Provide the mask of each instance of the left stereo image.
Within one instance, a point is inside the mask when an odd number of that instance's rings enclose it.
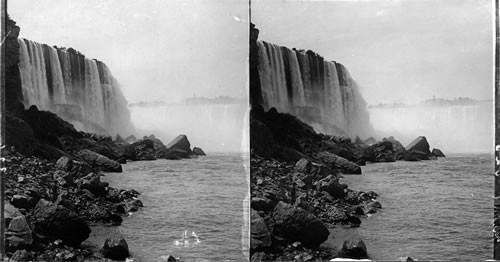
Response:
[[[248,1],[158,1],[135,0],[115,1],[89,0],[65,1],[3,0],[2,60],[5,66],[2,100],[2,186],[4,218],[3,258],[18,261],[103,261],[108,259],[125,261],[245,261],[249,259],[248,170],[249,159],[247,66],[248,48]]]

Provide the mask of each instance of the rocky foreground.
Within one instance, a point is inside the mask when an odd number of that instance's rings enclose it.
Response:
[[[1,152],[5,160],[6,198],[6,242],[7,256],[13,261],[82,261],[91,259],[100,260],[110,259],[123,260],[130,256],[126,240],[122,238],[107,238],[99,254],[94,254],[89,247],[82,247],[81,243],[89,237],[91,230],[89,226],[99,224],[114,226],[121,224],[125,216],[140,209],[144,204],[138,199],[139,193],[132,189],[126,190],[114,188],[101,180],[102,172],[122,172],[122,164],[128,161],[190,158],[205,154],[200,148],[192,148],[186,136],[182,134],[166,145],[152,135],[139,140],[131,136],[126,139],[118,137],[114,140],[110,137],[81,132],[51,112],[40,111],[33,105],[27,110],[8,111],[6,118],[6,146]]]
[[[414,161],[435,159],[440,151],[430,152],[428,143],[425,137],[419,137],[405,148],[398,141],[391,137],[378,142],[372,138],[362,141],[358,138],[355,142],[345,138],[317,134],[313,129],[290,114],[278,113],[274,108],[266,112],[260,106],[253,106],[250,118],[251,174],[251,261],[320,261],[338,257],[349,258],[368,258],[366,247],[361,239],[355,238],[346,241],[338,251],[320,245],[327,240],[330,233],[328,229],[343,224],[355,227],[360,226],[363,217],[375,212],[383,206],[376,199],[378,195],[374,192],[361,192],[350,189],[340,181],[343,175],[362,174],[361,167],[367,162],[392,162],[398,160]]]

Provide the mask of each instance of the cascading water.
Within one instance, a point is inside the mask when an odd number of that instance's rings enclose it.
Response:
[[[77,129],[91,132],[106,133],[111,135],[120,134],[128,136],[133,130],[130,120],[130,114],[127,106],[127,102],[122,94],[118,83],[104,63],[93,59],[89,59],[76,52],[70,52],[28,40],[19,38],[20,50],[20,60],[19,64],[22,86],[23,102],[26,108],[34,104],[41,110],[46,110],[54,112],[67,121],[73,123]]]
[[[322,57],[311,51],[304,52],[287,48],[262,41],[257,41],[259,62],[258,67],[262,96],[263,107],[267,110],[274,106],[278,111],[292,114],[314,127],[316,131],[327,134],[367,137],[375,134],[370,122],[366,103],[360,93],[357,85],[345,67],[339,63],[327,61]]]

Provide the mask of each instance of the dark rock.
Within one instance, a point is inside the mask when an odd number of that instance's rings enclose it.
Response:
[[[154,142],[150,140],[147,139],[145,140],[138,141],[125,147],[125,152],[124,156],[128,159],[136,161],[139,160],[156,160],[157,158],[157,151],[156,153]]]
[[[58,183],[60,185],[64,187],[69,187],[73,185],[74,183],[73,177],[71,173],[64,171],[60,170],[56,170],[54,173],[54,178]]]
[[[103,171],[110,172],[122,172],[122,166],[117,162],[108,158],[108,157],[102,155],[93,151],[92,151],[86,149],[79,151],[78,156],[80,157],[90,164],[95,166],[99,168]]]
[[[25,195],[21,195],[17,194],[12,197],[10,202],[14,207],[19,208],[29,209],[33,208],[36,203],[33,203],[33,201],[31,197]]]
[[[323,147],[323,151],[324,150],[331,153],[346,159],[352,162],[356,162],[361,160],[362,156],[358,155],[352,150],[353,146],[349,144],[341,143],[335,143],[334,141],[328,140],[323,140],[321,143]]]
[[[55,204],[45,200],[41,199],[36,206],[33,214],[34,220],[34,229],[35,233],[54,239],[61,239],[66,244],[70,246],[78,246],[83,241],[89,237],[91,230],[85,221],[75,213],[64,207]]]
[[[191,153],[191,146],[189,140],[188,140],[186,135],[179,135],[169,143],[167,144],[166,148],[169,150],[176,149],[184,151],[188,153]]]
[[[272,243],[271,235],[266,225],[264,220],[255,210],[251,209],[251,236],[250,243],[251,253],[259,250],[263,250],[270,247]]]
[[[404,146],[397,140],[392,136],[388,137],[390,138],[384,138],[383,141],[387,141],[391,143],[393,145],[393,149],[395,154],[395,159],[397,160],[401,160],[406,152],[406,150]]]
[[[200,156],[206,156],[205,152],[200,148],[196,147],[193,148],[193,153]]]
[[[5,226],[8,227],[10,222],[14,218],[18,216],[22,215],[19,210],[10,204],[9,203],[5,203],[4,210],[4,212]]]
[[[431,155],[430,148],[429,144],[424,136],[419,136],[408,145],[407,145],[405,149],[408,151],[416,151],[422,153],[426,155]]]
[[[332,197],[337,198],[341,198],[345,196],[345,190],[347,187],[347,185],[339,183],[338,178],[334,176],[331,175],[317,182],[316,183],[316,187],[318,191],[324,191],[331,195]]]
[[[86,189],[90,191],[93,194],[97,196],[105,196],[107,192],[106,188],[108,185],[108,183],[102,182],[100,180],[100,175],[94,173],[90,173],[90,174],[77,180],[77,184],[78,188],[82,189]]]
[[[108,238],[106,239],[103,247],[101,250],[101,254],[106,258],[112,259],[115,260],[124,260],[128,257],[130,256],[128,245],[126,241],[123,237],[119,237],[121,238]]]
[[[261,122],[253,119],[250,123],[250,148],[258,155],[265,158],[268,158],[277,151],[277,146],[271,131],[265,124]]]
[[[360,239],[358,238],[352,238],[354,239],[345,240],[343,244],[342,248],[339,252],[339,256],[343,257],[344,258],[349,258],[358,259],[367,258],[367,251],[365,243]]]
[[[261,211],[268,212],[275,208],[274,207],[276,203],[273,201],[267,198],[252,197],[251,202],[251,208],[258,211]]]
[[[15,146],[16,151],[26,156],[30,156],[34,153],[38,146],[37,140],[35,137],[34,132],[30,125],[20,118],[7,114],[5,124],[5,140],[8,147]]]
[[[273,217],[274,223],[272,231],[273,235],[285,238],[293,242],[296,241],[300,241],[305,247],[317,247],[328,238],[329,232],[323,222],[310,213],[300,208],[296,208],[289,204],[280,201],[276,206],[273,213]]]
[[[363,157],[366,161],[375,162],[392,162],[396,161],[397,157],[397,153],[394,149],[393,143],[389,141],[381,141],[383,142],[378,142],[373,144],[365,149],[363,153]]]
[[[428,154],[425,153],[420,151],[413,150],[411,151],[406,151],[405,155],[403,156],[403,160],[408,161],[413,161],[428,160],[430,159]]]
[[[293,163],[307,156],[293,148],[285,146],[280,146],[276,152],[272,155],[272,157],[278,160],[290,163]]]
[[[432,154],[437,157],[445,157],[444,153],[439,149],[435,148],[432,150]]]
[[[331,153],[327,152],[320,152],[317,156],[318,158],[330,168],[333,169],[337,168],[341,170],[343,173],[348,174],[361,174],[361,170],[360,166],[343,158]]]

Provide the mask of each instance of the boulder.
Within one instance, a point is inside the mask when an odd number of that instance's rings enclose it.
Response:
[[[167,144],[166,148],[170,150],[175,149],[181,150],[186,152],[189,153],[191,152],[191,146],[189,140],[188,140],[186,135],[182,135],[182,134],[178,136],[169,143]]]
[[[370,137],[365,140],[364,141],[365,144],[370,145],[371,145],[377,142],[375,138],[371,137]]]
[[[345,190],[347,186],[348,185],[339,183],[339,182],[338,178],[332,175],[327,176],[329,177],[323,178],[323,179],[316,182],[316,189],[319,191],[324,191],[326,192],[333,197],[338,199],[339,198],[343,198],[346,194]]]
[[[70,171],[71,170],[73,166],[73,162],[69,157],[65,156],[59,158],[56,163],[56,168],[62,170],[66,171]]]
[[[397,160],[396,154],[397,156],[397,154],[392,143],[389,141],[381,141],[383,142],[379,142],[375,143],[368,147],[364,149],[363,156],[363,157],[366,161],[375,162],[393,162]]]
[[[18,244],[26,245],[30,245],[34,242],[33,241],[32,231],[26,219],[23,215],[21,215],[12,219],[10,223],[9,224],[8,229],[6,233],[7,236],[16,236],[23,240]]]
[[[352,149],[354,147],[350,144],[340,143],[335,143],[334,141],[328,140],[323,140],[321,143],[324,150],[346,159],[352,162],[356,162],[360,160],[362,157],[357,155],[356,154]]]
[[[344,241],[342,248],[339,252],[339,256],[343,258],[360,259],[367,258],[367,249],[365,243],[359,238],[353,238]]]
[[[106,188],[108,185],[108,183],[100,181],[100,175],[99,175],[95,173],[89,173],[88,175],[77,180],[77,187],[80,189],[86,189],[90,191],[93,194],[97,196],[105,196],[107,192]]]
[[[327,228],[322,221],[317,218],[312,214],[301,208],[297,208],[289,204],[280,201],[274,209],[272,218],[274,222],[272,230],[272,234],[289,240],[291,242],[300,241],[304,246],[314,248],[318,247],[322,243],[327,240],[329,233]]]
[[[299,172],[305,173],[309,173],[310,170],[312,165],[310,161],[305,158],[302,158],[296,162],[295,165],[295,169]]]
[[[35,233],[48,237],[55,240],[60,239],[66,244],[70,246],[77,246],[89,237],[91,230],[85,221],[74,212],[64,207],[55,204],[44,199],[41,199],[36,206],[33,215]]]
[[[251,253],[256,251],[265,249],[270,247],[272,243],[271,235],[266,225],[264,220],[258,213],[258,212],[251,208],[251,236],[250,245]]]
[[[346,159],[331,153],[327,152],[323,151],[325,152],[321,152],[316,156],[331,169],[340,169],[343,173],[348,174],[361,174],[361,170],[360,166]]]
[[[430,159],[428,154],[424,153],[425,152],[418,151],[414,150],[416,151],[406,151],[402,159],[406,161],[413,161],[428,160]]]
[[[408,151],[417,151],[427,155],[431,155],[429,144],[425,136],[419,136],[408,145],[407,145],[405,149]]]
[[[87,162],[94,166],[95,166],[103,171],[110,172],[122,172],[122,166],[117,162],[108,158],[108,157],[102,155],[93,151],[86,149],[79,151],[78,156],[80,157]]]
[[[194,147],[193,149],[193,153],[196,155],[201,156],[206,156],[205,152],[200,148],[198,147]]]
[[[9,203],[5,203],[4,209],[4,213],[5,225],[7,228],[9,224],[12,219],[18,216],[22,215],[19,210],[10,204]]]
[[[12,196],[10,203],[15,207],[18,208],[30,209],[34,207],[36,204],[36,202],[32,197],[24,195],[18,194]]]
[[[69,187],[73,185],[74,183],[73,176],[71,173],[64,171],[60,170],[56,170],[54,173],[54,178],[58,183],[60,185],[64,187]]]
[[[128,257],[130,256],[128,245],[126,241],[123,237],[118,237],[120,238],[107,238],[100,252],[105,257],[103,258],[107,258],[115,260],[124,260]]]
[[[254,210],[268,212],[274,209],[276,202],[269,199],[270,198],[262,197],[263,198],[257,197],[252,197],[251,200],[251,206],[252,210]]]
[[[129,143],[133,143],[137,141],[137,138],[133,135],[128,136],[126,139],[125,137],[125,142]]]
[[[435,156],[438,157],[445,157],[444,153],[439,149],[435,148],[434,148],[431,153]]]
[[[19,249],[12,255],[8,261],[13,262],[30,261],[31,261],[30,255],[29,252],[23,249]]]

